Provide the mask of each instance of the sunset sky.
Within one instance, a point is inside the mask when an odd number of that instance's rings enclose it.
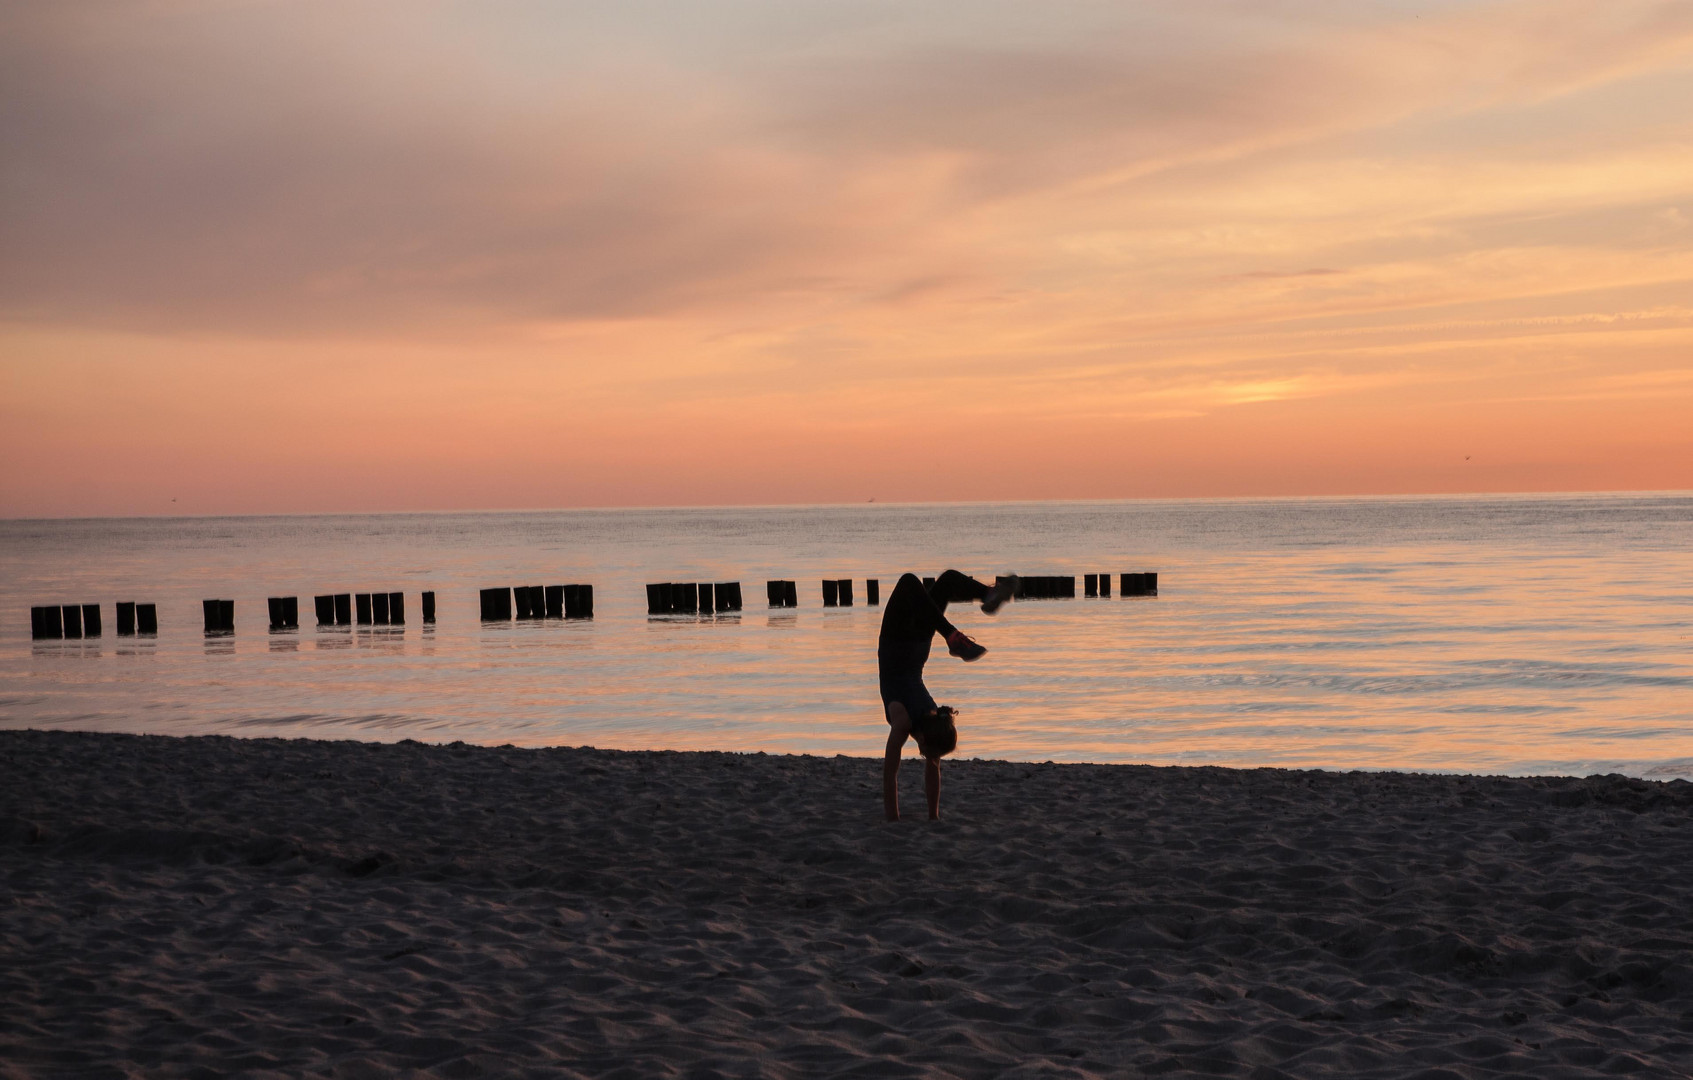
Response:
[[[1693,2],[1297,0],[1078,3],[828,2],[77,2],[0,2],[0,516],[571,507],[575,506],[1693,488]]]

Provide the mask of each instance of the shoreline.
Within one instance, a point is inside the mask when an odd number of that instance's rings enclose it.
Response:
[[[434,749],[461,747],[482,750],[605,752],[619,754],[717,754],[729,757],[765,757],[804,760],[856,760],[880,764],[882,755],[863,751],[882,742],[882,734],[855,742],[856,753],[828,753],[824,750],[784,749],[719,750],[706,747],[639,749],[587,743],[575,745],[538,741],[475,741],[448,736],[433,740],[411,734],[382,738],[356,733],[294,734],[283,723],[234,723],[230,730],[177,732],[141,730],[124,727],[70,727],[36,719],[30,723],[46,726],[0,727],[0,735],[28,733],[156,738],[176,740],[224,739],[247,743],[319,743],[329,745],[411,745]],[[1582,761],[1581,765],[1595,771],[1558,770],[1559,763],[1545,766],[1547,771],[1485,771],[1459,766],[1410,766],[1345,763],[1316,764],[1237,761],[1083,760],[1053,758],[967,757],[957,754],[946,759],[949,765],[964,763],[1084,767],[1088,768],[1215,769],[1233,773],[1269,772],[1286,774],[1377,775],[1516,780],[1639,780],[1652,785],[1693,784],[1693,775],[1677,775],[1685,758]],[[914,760],[915,745],[906,745],[907,760]],[[873,732],[876,721],[861,725]]]
[[[534,1072],[570,1076],[652,1075],[1221,1076],[1686,1076],[1693,1043],[1693,784],[1630,779],[959,761],[944,765],[941,822],[913,820],[921,769],[900,770],[906,822],[880,821],[880,759],[0,730],[0,864],[8,894],[0,984],[0,1078],[112,1070],[172,1076],[207,1068],[264,1075]]]

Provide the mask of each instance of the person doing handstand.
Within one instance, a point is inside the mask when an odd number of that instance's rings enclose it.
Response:
[[[921,679],[934,633],[943,634],[950,654],[971,663],[988,651],[948,622],[944,613],[948,602],[980,601],[983,612],[991,615],[1015,593],[1016,577],[1002,578],[991,588],[955,570],[946,570],[927,588],[915,574],[903,574],[890,594],[884,610],[878,645],[879,686],[890,728],[884,762],[884,809],[888,821],[899,821],[897,778],[903,746],[908,738],[914,738],[925,761],[925,790],[930,820],[939,820],[940,758],[953,751],[958,743],[954,709],[937,705]]]

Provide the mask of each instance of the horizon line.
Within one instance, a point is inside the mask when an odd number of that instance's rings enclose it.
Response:
[[[1661,489],[1626,489],[1535,491],[1348,493],[1289,495],[1155,496],[1090,499],[1022,499],[899,501],[759,503],[689,504],[630,504],[585,506],[383,510],[371,511],[295,511],[183,514],[106,514],[0,517],[0,523],[121,520],[202,520],[240,518],[338,518],[472,514],[542,514],[653,511],[843,509],[873,506],[894,508],[1052,505],[1094,505],[1136,503],[1219,503],[1372,500],[1386,501],[1439,500],[1606,498],[1650,497],[1666,498],[1693,497],[1693,488],[1669,488]]]

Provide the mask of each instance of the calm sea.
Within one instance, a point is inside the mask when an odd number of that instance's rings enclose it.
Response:
[[[880,609],[863,605],[864,580],[956,567],[978,575],[1158,571],[1158,597],[1014,602],[993,618],[956,606],[954,621],[992,650],[968,667],[936,650],[928,678],[937,699],[960,707],[961,756],[1054,760],[1693,777],[1693,495],[1617,495],[862,506],[0,522],[0,726],[123,731],[878,755],[884,738],[873,659]],[[486,585],[593,583],[597,616],[582,622],[480,623],[477,591]],[[738,615],[648,618],[646,581],[742,581],[747,607]],[[403,628],[316,629],[314,593],[404,590],[411,623]],[[107,633],[95,641],[31,642],[31,604],[100,602]],[[113,602],[156,602],[161,625],[156,639],[115,637]],[[237,633],[206,638],[200,600],[234,598]],[[301,596],[300,630],[269,633],[265,598]],[[774,577],[800,582],[798,610],[768,610],[763,582]],[[858,606],[825,610],[819,581],[853,577]],[[438,623],[419,624],[418,593],[437,592]]]

